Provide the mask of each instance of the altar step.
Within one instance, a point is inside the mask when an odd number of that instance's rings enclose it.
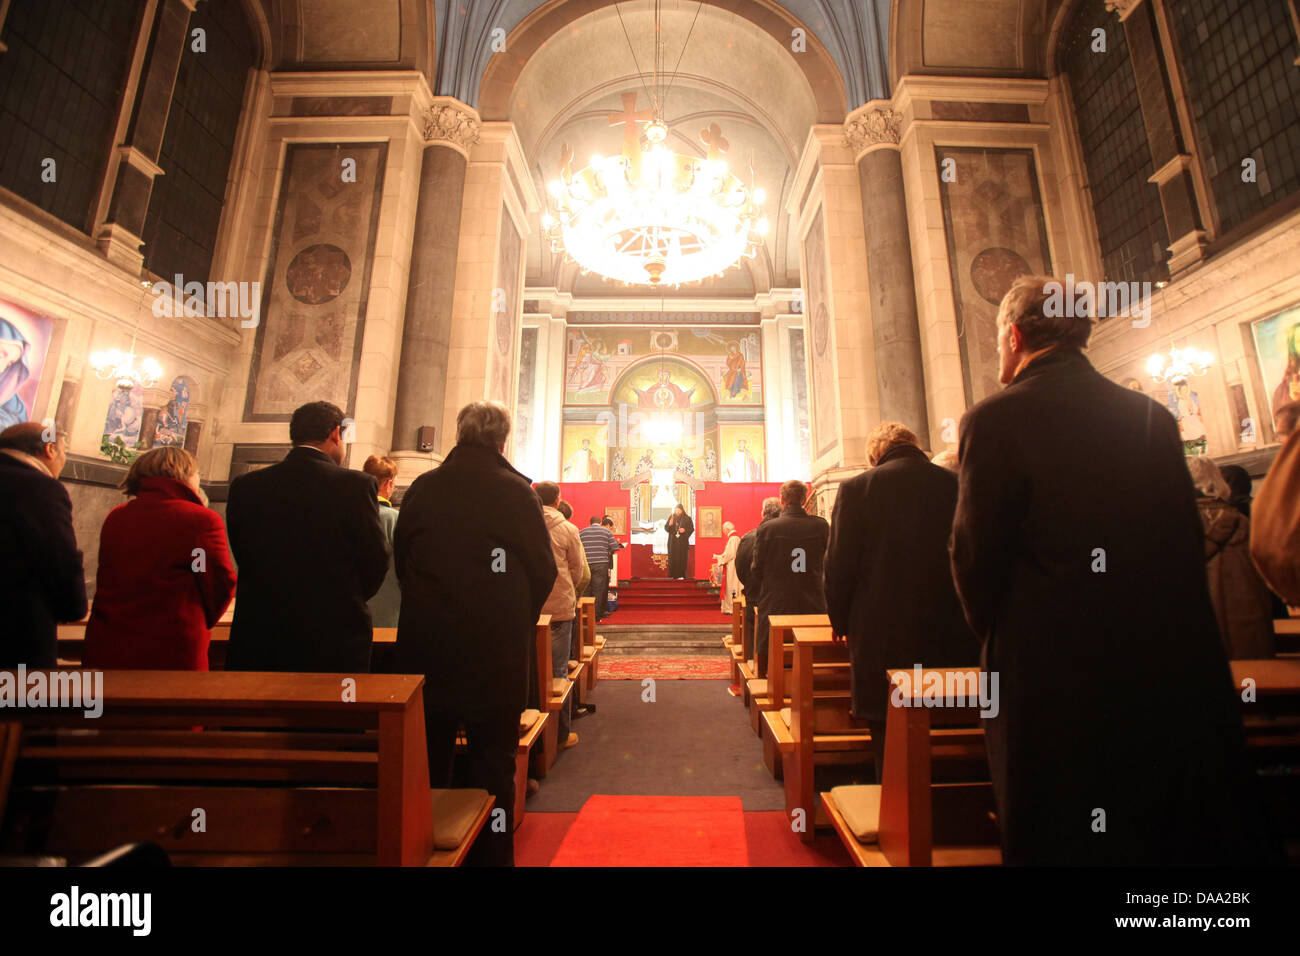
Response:
[[[716,627],[704,625],[618,625],[602,622],[596,630],[606,638],[605,654],[615,656],[659,656],[663,657],[682,656],[721,656],[725,654],[721,644],[721,636],[731,629],[724,623]]]

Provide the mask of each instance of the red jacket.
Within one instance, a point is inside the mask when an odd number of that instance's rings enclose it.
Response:
[[[210,630],[228,606],[235,589],[235,572],[229,556],[225,526],[220,516],[202,505],[197,495],[182,481],[156,477],[141,480],[139,496],[109,512],[101,532],[96,592],[86,631],[83,666],[107,669],[207,670]]]

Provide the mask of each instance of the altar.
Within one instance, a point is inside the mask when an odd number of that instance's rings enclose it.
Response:
[[[667,579],[667,553],[655,554],[654,545],[647,543],[633,543],[628,546],[629,556],[630,578],[650,578]],[[695,546],[691,545],[688,550],[688,568],[694,568],[694,558]]]

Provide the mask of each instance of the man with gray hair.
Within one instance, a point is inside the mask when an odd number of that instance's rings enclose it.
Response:
[[[57,623],[79,620],[88,611],[82,557],[77,546],[70,497],[58,479],[66,461],[66,436],[35,421],[12,425],[0,434],[0,569],[0,605],[4,607],[5,627],[0,630],[0,669],[23,664],[32,668],[51,668],[57,665]]]
[[[471,852],[474,863],[513,865],[514,771],[520,713],[527,707],[530,651],[536,622],[557,578],[557,567],[540,503],[528,480],[502,456],[511,427],[508,410],[496,403],[474,402],[459,411],[456,443],[440,466],[415,479],[405,496],[394,535],[394,557],[402,598],[397,640],[398,663],[403,672],[425,674],[424,701],[431,787],[451,787],[457,732],[464,728],[468,762],[467,778],[456,785],[484,788],[493,794],[496,808],[505,811],[504,828],[485,827]]]
[[[951,568],[967,619],[983,644],[983,667],[999,674],[1000,712],[984,724],[1005,864],[1220,864],[1278,859],[1277,844],[1265,836],[1244,746],[1240,711],[1207,588],[1202,531],[1177,424],[1167,408],[1098,374],[1083,354],[1093,323],[1077,309],[1044,308],[1059,280],[1025,275],[1015,281],[1002,301],[997,320],[1001,391],[969,409],[960,426],[958,499],[951,537]]]

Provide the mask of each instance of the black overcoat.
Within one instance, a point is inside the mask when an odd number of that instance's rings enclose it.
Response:
[[[824,564],[830,530],[825,518],[809,514],[801,507],[785,507],[779,516],[761,523],[756,530],[754,551],[749,573],[750,587],[758,602],[755,639],[756,651],[766,654],[770,615],[825,613],[826,608],[823,584]]]
[[[960,488],[950,551],[955,581],[970,624],[983,641],[983,665],[999,675],[999,712],[985,726],[1006,863],[1216,863],[1258,859],[1267,852],[1245,759],[1240,710],[1211,605],[1204,566],[1202,531],[1176,422],[1163,406],[1098,374],[1077,349],[1049,352],[1026,366],[1006,389],[971,408],[960,425]]]
[[[957,498],[957,477],[931,462],[918,446],[907,444],[890,447],[876,466],[844,483],[837,492],[824,574],[827,608],[835,633],[846,636],[850,648],[854,713],[860,717],[883,721],[888,703],[887,668],[974,666],[979,659],[979,644],[966,622],[952,582],[948,545]]]
[[[389,546],[379,518],[375,480],[365,473],[342,468],[314,447],[297,446],[280,463],[237,477],[230,486],[226,515],[227,531],[238,571],[235,608],[226,665],[229,670],[349,673],[369,671],[373,631],[367,600],[379,590],[388,568]]]
[[[61,482],[16,456],[0,452],[0,602],[5,624],[0,629],[0,669],[24,664],[31,668],[55,668],[57,661],[57,623],[80,620],[88,611],[82,555],[77,546],[70,499]]]
[[[688,567],[690,542],[690,537],[694,530],[694,525],[688,514],[680,517],[671,516],[666,524],[666,530],[668,534],[668,568],[667,577],[672,578],[693,578],[693,570]],[[682,533],[679,537],[676,532],[679,527]]]
[[[538,617],[557,578],[557,569],[541,506],[527,479],[494,450],[471,445],[456,445],[441,466],[415,479],[403,500],[394,537],[395,563],[402,596],[396,651],[401,671],[426,675],[425,706],[465,719],[490,718],[525,709],[529,674],[529,650]]]

